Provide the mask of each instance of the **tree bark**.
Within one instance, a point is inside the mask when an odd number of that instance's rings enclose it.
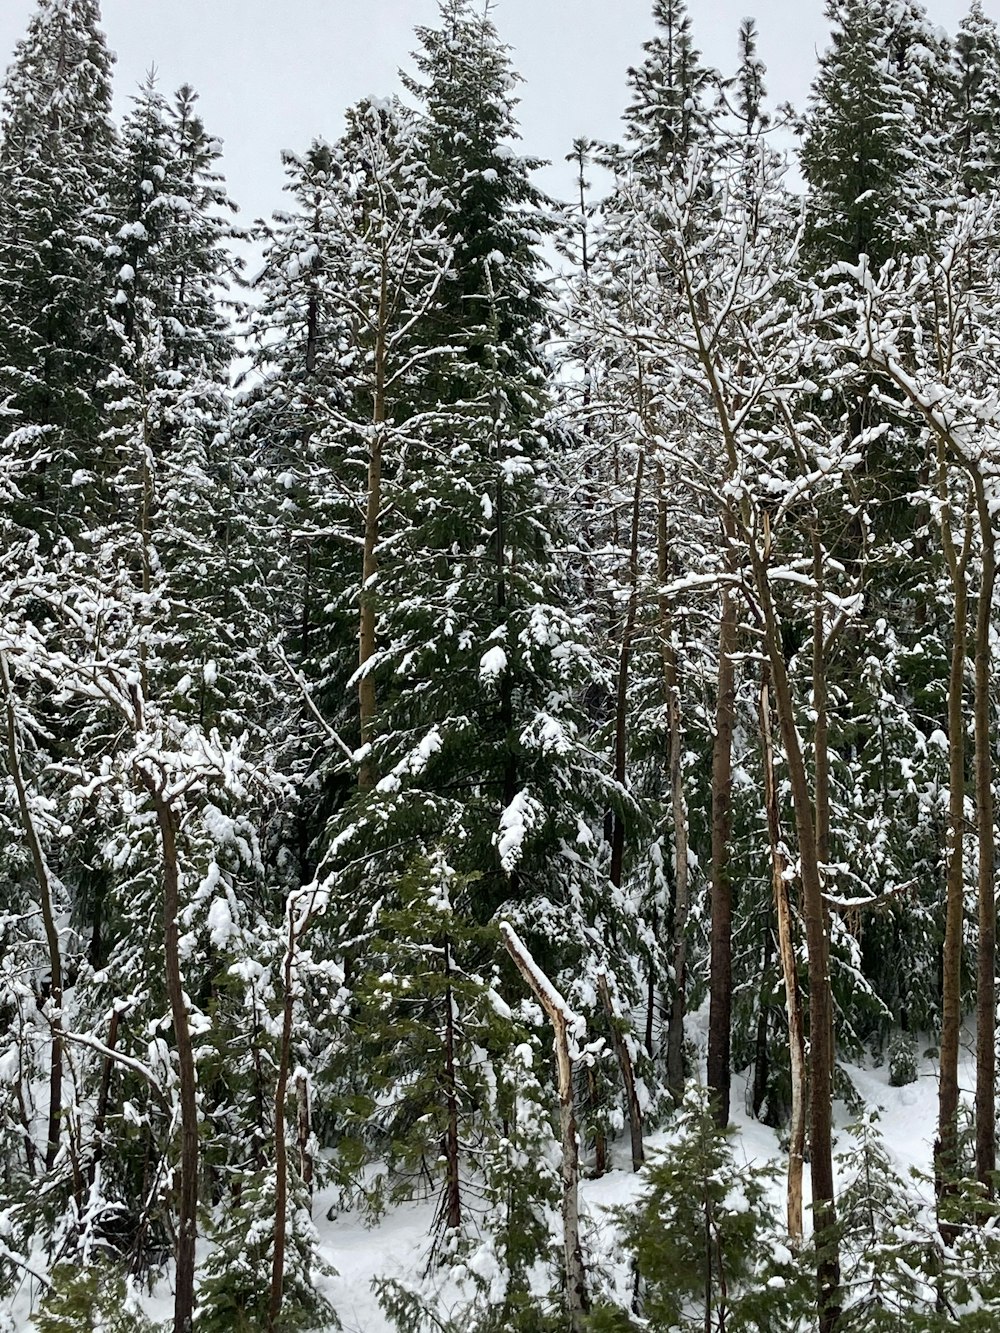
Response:
[[[297,1140],[300,1178],[311,1196],[314,1174],[314,1162],[311,1147],[311,1116],[308,1078],[304,1070],[299,1069],[295,1076]]]
[[[688,855],[689,850],[687,809],[683,785],[683,737],[679,677],[676,653],[673,646],[671,618],[666,599],[661,592],[659,600],[661,644],[666,691],[668,727],[668,761],[673,837],[674,901],[672,951],[674,982],[667,1034],[667,1087],[678,1105],[683,1097],[685,1075],[683,1046],[686,1003],[687,926],[690,908]],[[667,522],[664,492],[666,481],[662,466],[658,471],[658,508],[657,519],[658,575],[661,589],[665,588],[669,571]]]
[[[529,988],[550,1019],[553,1029],[558,1082],[562,1147],[562,1212],[567,1312],[571,1333],[584,1333],[590,1304],[580,1236],[578,1191],[579,1171],[579,1149],[573,1099],[572,1060],[569,1043],[570,1027],[577,1022],[565,1001],[538,966],[525,946],[509,923],[500,924],[505,947]]]
[[[6,655],[0,650],[0,672],[4,693],[8,766],[38,888],[43,927],[48,955],[50,978],[49,994],[43,1009],[52,1029],[50,1051],[49,1096],[46,1147],[44,1161],[46,1171],[52,1170],[59,1147],[62,1115],[63,1045],[57,1029],[61,1026],[63,987],[61,948],[55,920],[53,885],[46,857],[32,813],[23,771],[12,684]]]
[[[283,999],[281,1036],[273,1108],[274,1161],[275,1165],[275,1208],[267,1333],[277,1333],[282,1308],[288,1207],[288,1171],[285,1114],[290,1066],[291,1043],[294,1015],[294,960],[297,943],[294,912],[295,902],[291,894],[286,905],[287,919],[287,936],[283,967]]]
[[[606,972],[602,968],[598,973],[598,991],[609,1022],[613,1045],[621,1073],[626,1096],[626,1105],[630,1134],[632,1169],[637,1172],[645,1161],[642,1129],[642,1115],[637,1092],[632,1058],[623,1034],[619,1028]]]
[[[942,1003],[937,1140],[935,1146],[935,1184],[939,1203],[953,1188],[958,1166],[957,1126],[959,1097],[958,1074],[961,1020],[961,963],[964,905],[963,842],[965,818],[965,726],[963,696],[967,632],[967,566],[971,548],[971,510],[966,513],[964,536],[961,551],[955,545],[946,490],[947,481],[943,444],[939,453],[940,486],[943,490],[941,516],[942,542],[951,580],[954,603],[954,616],[947,713],[949,760],[949,811],[946,841],[947,885],[945,932],[942,967]],[[943,1237],[953,1239],[954,1229],[944,1222],[941,1227]]]
[[[386,417],[386,383],[387,327],[389,311],[389,287],[388,256],[383,253],[380,277],[380,289],[375,351],[375,382],[372,425],[369,452],[360,605],[358,690],[360,735],[364,755],[359,769],[358,786],[363,793],[374,788],[376,777],[374,759],[370,748],[373,741],[376,706],[376,687],[374,674],[369,665],[375,654],[377,642],[377,616],[374,586],[378,570],[377,549],[379,538],[381,504],[383,435]]]
[[[627,610],[620,643],[616,696],[615,743],[614,777],[619,789],[624,792],[627,777],[628,691],[630,665],[638,603],[638,564],[640,513],[644,466],[644,454],[639,451],[634,482],[630,534]],[[609,878],[615,888],[622,886],[625,837],[624,811],[619,809],[615,814],[613,822]]]
[[[790,1239],[797,1244],[801,1242],[803,1231],[803,1211],[802,1190],[805,1135],[806,1082],[805,1077],[805,1046],[802,1003],[797,971],[792,926],[792,914],[786,875],[788,867],[784,853],[775,773],[770,697],[770,673],[766,662],[762,669],[759,709],[763,750],[764,789],[780,956],[785,990],[790,1062],[791,1102],[788,1178],[786,1200],[787,1224]]]
[[[978,915],[979,933],[976,1006],[977,1022],[976,1057],[976,1175],[991,1197],[995,1190],[996,1152],[996,914],[994,810],[991,738],[991,616],[997,569],[995,536],[982,473],[978,468],[972,471],[981,540],[981,574],[976,614],[974,710],[975,722],[975,776],[978,854]]]
[[[810,1009],[809,1039],[810,1107],[810,1169],[817,1262],[817,1290],[820,1333],[833,1333],[840,1316],[840,1274],[832,1152],[833,1010],[829,970],[829,926],[815,836],[814,809],[781,640],[780,621],[771,596],[766,559],[751,536],[748,547],[764,633],[765,652],[769,661],[780,730],[789,775],[798,845],[806,935]]]
[[[712,764],[711,855],[710,995],[707,1065],[707,1084],[712,1096],[716,1123],[724,1128],[729,1122],[731,1087],[732,943],[732,902],[729,862],[732,816],[732,750],[735,721],[736,676],[733,655],[737,646],[737,609],[735,600],[728,588],[722,590],[716,706]],[[724,524],[728,536],[732,536],[733,518],[727,511]]]
[[[152,800],[159,828],[163,859],[163,891],[164,962],[178,1068],[181,1120],[180,1182],[177,1211],[175,1295],[173,1333],[192,1333],[194,1308],[199,1156],[196,1065],[188,1018],[187,1001],[184,993],[179,944],[180,881],[176,840],[177,822],[175,811],[146,771],[140,768],[140,777]]]
[[[444,945],[444,966],[447,979],[444,998],[445,1004],[446,1117],[447,1121],[445,1140],[446,1178],[444,1208],[444,1221],[447,1229],[456,1230],[461,1224],[462,1219],[459,1122],[456,1074],[456,1052],[453,993],[450,978],[452,972],[450,946],[447,940]]]

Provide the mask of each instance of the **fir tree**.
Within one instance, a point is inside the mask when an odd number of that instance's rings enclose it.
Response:
[[[117,135],[111,119],[111,57],[100,29],[97,0],[40,0],[4,83],[0,124],[0,393],[17,411],[21,428],[35,428],[20,438],[31,475],[32,524],[51,542],[62,532],[74,533],[97,502],[107,478],[106,458],[99,439],[102,396],[97,388],[106,368],[107,253],[111,225],[110,202]]]

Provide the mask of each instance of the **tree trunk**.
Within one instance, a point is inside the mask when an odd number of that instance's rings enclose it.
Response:
[[[995,535],[982,474],[977,468],[973,475],[982,549],[982,567],[976,614],[975,669],[975,774],[978,852],[978,899],[979,941],[977,962],[976,1121],[976,1176],[992,1197],[995,1189],[996,1153],[996,1052],[996,912],[994,814],[990,712],[991,664],[990,634],[992,605],[997,573]]]
[[[775,772],[770,697],[770,674],[766,662],[763,667],[759,705],[764,767],[764,787],[779,947],[785,990],[790,1062],[791,1092],[791,1113],[789,1135],[789,1158],[786,1202],[788,1234],[793,1243],[800,1244],[803,1234],[803,1212],[802,1189],[805,1140],[805,1046],[802,1003],[797,971],[792,926],[792,916],[786,872],[788,868],[783,846]]]
[[[552,1023],[558,1079],[562,1149],[562,1211],[567,1312],[571,1333],[584,1333],[590,1305],[580,1236],[578,1193],[579,1169],[579,1147],[573,1100],[572,1060],[569,1043],[570,1025],[575,1026],[577,1021],[561,996],[538,966],[512,927],[504,921],[501,925],[501,933],[506,948],[521,975]]]
[[[49,994],[42,1009],[52,1029],[50,1052],[49,1092],[46,1147],[44,1161],[46,1171],[52,1170],[59,1147],[62,1111],[63,1044],[57,1030],[61,1026],[63,990],[61,948],[55,920],[53,887],[47,861],[30,806],[23,770],[12,684],[6,655],[0,651],[0,672],[4,693],[8,766],[39,892],[39,899],[48,956],[50,977]]]
[[[375,785],[376,777],[374,759],[370,749],[373,741],[376,706],[376,688],[374,672],[368,667],[377,650],[377,617],[374,586],[378,571],[377,550],[380,526],[383,436],[386,414],[386,370],[388,305],[389,301],[387,259],[383,257],[375,351],[375,385],[372,428],[370,438],[360,604],[358,692],[360,735],[364,755],[359,770],[358,785],[362,792],[370,791]]]
[[[815,836],[814,811],[800,736],[797,730],[792,693],[785,662],[778,615],[773,604],[765,559],[752,538],[748,544],[772,679],[782,741],[790,780],[798,846],[806,935],[810,1009],[809,1053],[810,1093],[810,1168],[817,1261],[817,1290],[820,1333],[833,1333],[840,1315],[840,1275],[832,1151],[833,1038],[832,1029],[833,1006],[829,972],[829,930]]]
[[[935,1146],[935,1184],[939,1201],[953,1189],[958,1167],[958,1122],[959,1087],[958,1074],[961,1020],[961,963],[964,905],[963,851],[965,782],[965,726],[963,698],[967,629],[967,567],[971,546],[971,512],[966,513],[966,528],[961,551],[956,549],[945,495],[941,515],[942,542],[951,579],[954,607],[953,635],[948,694],[949,810],[946,846],[947,874],[946,918],[942,970],[942,1003],[937,1140]],[[947,485],[942,449],[939,459],[942,487]],[[953,1229],[944,1223],[941,1235],[953,1238]]]
[[[140,776],[152,799],[159,827],[163,857],[164,963],[177,1058],[181,1116],[180,1184],[177,1211],[175,1295],[173,1333],[192,1333],[193,1324],[197,1227],[199,1152],[196,1068],[181,967],[179,944],[179,866],[176,842],[177,822],[175,812],[147,773],[140,769]]]
[[[609,1022],[613,1045],[622,1076],[626,1097],[626,1104],[630,1133],[631,1158],[633,1171],[638,1171],[644,1162],[644,1152],[642,1128],[642,1115],[636,1088],[633,1061],[623,1034],[619,1028],[606,972],[602,969],[598,973],[598,987],[601,1000]]]
[[[616,696],[615,747],[614,778],[619,788],[624,792],[627,776],[628,699],[629,671],[638,604],[638,563],[640,510],[644,469],[644,454],[640,452],[637,459],[633,493],[628,574],[628,597],[626,615],[621,635]],[[620,809],[614,814],[609,879],[616,889],[622,884],[625,837],[624,811]]]
[[[679,679],[669,608],[662,591],[659,600],[661,645],[666,689],[668,726],[668,760],[673,836],[674,902],[672,950],[674,983],[667,1035],[667,1087],[678,1105],[683,1097],[685,1075],[683,1046],[686,1003],[687,924],[690,910],[688,857],[689,853],[687,810],[683,784],[683,736]],[[658,471],[658,510],[657,517],[658,573],[661,590],[665,587],[669,571],[666,508],[664,493],[666,482],[662,466]]]
[[[311,1197],[314,1174],[314,1162],[311,1149],[311,1116],[308,1078],[304,1070],[299,1069],[296,1074],[295,1080],[297,1113],[297,1142],[299,1162],[299,1175]]]
[[[267,1333],[277,1333],[282,1306],[288,1206],[288,1171],[285,1114],[289,1077],[291,1044],[294,1014],[294,959],[297,942],[294,914],[295,903],[290,896],[286,906],[287,916],[287,937],[283,968],[283,1000],[281,1036],[273,1108],[274,1159],[275,1167],[275,1208]]]
[[[455,1230],[460,1227],[462,1218],[460,1170],[460,1150],[458,1104],[456,1077],[456,1055],[454,1002],[450,979],[451,969],[450,944],[444,943],[444,965],[447,981],[445,991],[445,1042],[446,1084],[445,1088],[447,1124],[445,1140],[446,1181],[443,1215],[447,1230]]]
[[[732,750],[735,721],[736,672],[733,657],[737,644],[737,610],[735,600],[727,587],[722,590],[716,708],[712,763],[711,854],[710,992],[707,1068],[707,1084],[712,1096],[716,1123],[723,1128],[728,1124],[730,1112],[732,981],[732,903],[729,862],[732,815]],[[732,535],[733,517],[727,513],[725,523],[727,535]]]

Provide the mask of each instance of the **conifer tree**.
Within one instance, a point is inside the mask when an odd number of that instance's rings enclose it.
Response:
[[[32,522],[50,543],[62,532],[74,534],[98,499],[106,479],[106,459],[99,441],[101,396],[97,389],[106,368],[107,251],[111,224],[110,198],[117,135],[111,117],[111,56],[100,28],[98,0],[39,0],[4,83],[0,116],[0,394],[16,408],[22,429],[34,428],[19,438],[31,473]]]

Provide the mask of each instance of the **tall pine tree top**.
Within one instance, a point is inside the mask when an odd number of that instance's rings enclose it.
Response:
[[[812,87],[801,159],[809,190],[808,252],[819,265],[842,259],[853,262],[863,252],[877,268],[893,255],[919,245],[935,195],[942,189],[946,131],[947,52],[940,38],[930,30],[922,7],[907,0],[828,0],[826,12],[832,26],[831,45],[821,58],[820,69]]]
[[[430,336],[440,343],[461,345],[479,365],[496,355],[501,363],[522,368],[536,362],[534,331],[544,316],[536,243],[548,226],[541,211],[542,200],[529,175],[539,160],[515,154],[512,144],[519,138],[515,116],[517,76],[512,69],[508,47],[501,41],[487,7],[479,12],[469,0],[441,0],[439,28],[417,27],[421,49],[413,56],[422,79],[404,75],[405,86],[422,103],[428,167],[449,201],[446,231],[455,248],[452,269]]]
[[[997,165],[1000,154],[1000,36],[996,23],[985,14],[980,0],[975,0],[957,32],[955,44],[955,144],[961,164],[962,184],[967,192],[980,192],[995,186]]]
[[[0,118],[0,398],[8,398],[41,450],[24,462],[35,473],[34,524],[45,532],[71,531],[97,497],[87,483],[99,475],[100,396],[97,387],[105,367],[105,325],[111,219],[108,196],[114,168],[115,131],[111,117],[111,56],[100,28],[97,0],[40,0],[24,38],[18,45],[2,91]]]
[[[18,43],[5,83],[2,104],[0,163],[9,170],[23,169],[31,152],[69,153],[75,151],[88,157],[101,146],[108,147],[116,137],[111,116],[111,74],[114,60],[99,26],[100,14],[98,0],[39,0],[25,37]]]
[[[658,166],[669,165],[682,158],[708,136],[708,112],[705,102],[720,76],[702,62],[701,54],[694,46],[691,20],[684,0],[654,0],[653,17],[657,30],[654,36],[643,44],[645,58],[642,64],[628,72],[633,101],[625,113],[627,125],[626,137],[635,147],[637,158],[650,160]]]

